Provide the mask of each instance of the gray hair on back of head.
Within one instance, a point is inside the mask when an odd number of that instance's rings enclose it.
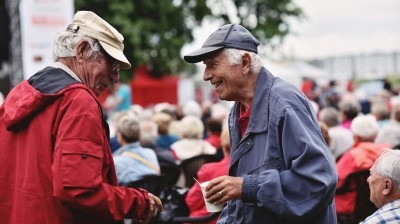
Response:
[[[118,120],[118,131],[122,134],[124,139],[129,143],[139,141],[140,137],[140,128],[139,119],[135,116],[133,114],[125,113],[127,114],[121,116]]]
[[[379,127],[375,117],[374,116],[369,114],[370,115],[360,115],[356,117],[352,120],[351,126],[350,128],[354,136],[358,136],[364,140],[365,141],[369,140],[372,141],[376,136],[379,130]]]
[[[332,127],[338,126],[340,123],[340,117],[339,112],[336,108],[332,107],[324,107],[320,112],[319,116],[320,120],[326,124],[329,128]]]
[[[101,51],[101,46],[99,42],[98,41],[94,39],[81,34],[69,32],[70,31],[63,31],[58,33],[54,41],[53,46],[53,61],[57,61],[61,58],[72,57],[76,56],[76,48],[81,41],[86,40],[91,48],[88,49],[88,53],[89,57],[97,56],[97,55],[101,54],[100,49]]]
[[[180,120],[180,124],[182,129],[182,134],[183,138],[201,139],[203,138],[204,126],[203,122],[198,117],[191,115],[187,115],[189,116],[186,116]]]
[[[156,143],[156,139],[158,135],[158,129],[157,125],[154,121],[150,120],[140,120],[139,124],[140,128],[140,143],[143,144],[154,144]]]
[[[375,169],[377,173],[381,176],[386,177],[392,179],[396,184],[399,191],[400,187],[400,150],[398,150],[386,149],[381,155],[375,162]]]
[[[242,50],[231,48],[227,48],[223,50],[226,56],[227,56],[230,63],[233,64],[239,64],[242,62],[242,58],[245,53],[247,53],[250,55],[251,59],[251,66],[250,70],[252,74],[257,75],[258,75],[262,67],[261,57],[257,54],[253,52],[250,52]]]

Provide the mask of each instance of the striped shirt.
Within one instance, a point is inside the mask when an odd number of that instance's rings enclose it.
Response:
[[[400,199],[398,199],[386,204],[379,209],[370,216],[366,218],[365,222],[361,222],[361,224],[396,224],[400,223]]]

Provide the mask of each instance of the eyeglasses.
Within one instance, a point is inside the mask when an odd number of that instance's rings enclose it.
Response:
[[[119,72],[120,68],[120,63],[112,57],[103,49],[101,49],[100,52],[100,54],[104,56],[111,69],[111,70],[114,74],[114,72]]]
[[[120,70],[120,64],[117,60],[113,60],[115,61],[113,62],[111,68],[113,73],[114,72],[119,72]]]

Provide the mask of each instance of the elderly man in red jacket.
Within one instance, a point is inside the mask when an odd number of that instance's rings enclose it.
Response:
[[[123,53],[123,36],[105,21],[92,12],[80,11],[75,14],[72,22],[64,32],[59,33],[54,43],[53,53],[55,64],[45,68],[17,86],[11,91],[0,109],[0,165],[0,196],[1,200],[0,215],[2,223],[47,223],[51,224],[66,223],[123,223],[124,218],[132,218],[138,223],[147,222],[157,209],[162,209],[160,199],[142,189],[119,187],[109,146],[108,127],[103,118],[101,108],[96,96],[111,84],[117,82],[119,68],[126,69],[131,66]]]

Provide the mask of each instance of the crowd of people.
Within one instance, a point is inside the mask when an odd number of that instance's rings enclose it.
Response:
[[[350,175],[370,170],[374,163],[384,150],[395,149],[393,151],[400,148],[400,122],[399,118],[400,114],[400,106],[398,94],[390,85],[386,84],[382,90],[375,95],[367,96],[361,92],[354,92],[354,85],[347,85],[347,88],[340,88],[338,82],[332,81],[327,85],[319,87],[310,79],[305,79],[301,88],[304,94],[308,96],[313,105],[321,125],[321,130],[324,129],[327,133],[326,142],[333,158],[336,163],[336,167],[339,179],[336,189],[341,189],[345,184]],[[355,223],[363,220],[354,220],[354,216],[356,208],[357,192],[354,187],[349,192],[335,195],[335,201],[338,223]],[[391,173],[392,182],[396,180],[395,174]],[[371,201],[375,203],[372,196],[375,192],[371,192]],[[395,168],[391,168],[394,172],[398,172]],[[378,223],[387,223],[382,221]],[[371,191],[375,189],[371,187]]]
[[[347,92],[338,91],[336,80],[318,89],[311,79],[299,89],[270,73],[258,54],[258,40],[241,25],[227,24],[214,31],[206,40],[201,48],[184,56],[184,60],[189,63],[203,62],[206,66],[203,79],[212,84],[219,99],[234,102],[229,104],[189,101],[179,105],[164,103],[144,108],[131,102],[128,86],[118,84],[118,72],[131,66],[123,52],[123,36],[107,22],[92,12],[79,10],[75,15],[71,24],[57,36],[54,46],[54,65],[45,68],[15,87],[9,94],[0,108],[1,163],[4,167],[0,172],[0,194],[3,204],[0,208],[3,223],[123,223],[127,218],[134,223],[147,223],[164,209],[159,195],[142,188],[131,187],[131,183],[148,176],[169,176],[170,185],[189,188],[185,201],[191,217],[207,215],[203,195],[207,202],[224,205],[222,213],[209,223],[266,223],[275,224],[304,223],[310,224],[331,223],[345,224],[354,222],[357,191],[353,188],[343,194],[336,194],[337,190],[342,188],[351,174],[369,170],[370,201],[379,209],[368,217],[363,217],[365,223],[393,223],[400,219],[400,155],[397,149],[400,145],[400,105],[392,92],[384,92],[370,99],[360,99],[349,87]],[[198,169],[196,175],[199,182],[210,181],[203,193],[198,182],[190,186],[179,168],[186,161],[201,155],[213,157]],[[102,105],[98,100],[99,94],[110,85],[112,93]]]
[[[354,86],[349,84],[347,91],[339,90],[337,81],[331,81],[325,86],[318,88],[314,82],[307,80],[306,85],[300,88],[313,109],[328,150],[330,158],[336,164],[334,167],[338,177],[336,189],[340,189],[351,174],[370,169],[382,152],[391,148],[396,149],[400,144],[400,136],[398,130],[400,126],[400,104],[397,104],[397,96],[387,88],[377,95],[367,98],[361,97],[353,92]],[[160,115],[153,111],[154,115],[153,120],[158,123],[159,133],[154,139],[161,138],[165,144],[154,144],[161,148],[169,150],[178,165],[185,159],[198,155],[200,151],[205,154],[222,153],[224,147],[218,136],[221,132],[221,128],[229,123],[223,119],[214,119],[210,114],[209,108],[204,108],[199,104],[192,106],[197,102],[190,102],[191,108],[191,113],[189,117],[183,113],[185,105],[170,106]],[[334,196],[336,218],[339,223],[352,223],[356,207],[356,198],[357,192],[353,190],[344,194]],[[191,197],[201,197],[200,187],[196,183],[191,190],[186,202],[190,206],[200,207],[201,209],[191,210],[192,215],[202,215],[206,214],[204,204],[199,200],[195,200]],[[216,178],[215,174],[207,173],[208,167],[213,167],[214,163],[204,165],[198,175],[201,181],[210,180]],[[241,120],[250,115],[246,110],[239,107],[240,117],[238,121],[242,137],[246,137],[247,130],[241,126]],[[208,63],[211,70],[214,62],[207,62],[207,53],[205,58],[190,59],[195,56],[190,56],[185,59],[189,62],[195,62],[203,60],[206,65],[205,80],[207,80]],[[162,127],[161,120],[167,124],[172,124],[169,131]],[[227,203],[228,200],[213,199],[214,203]],[[209,79],[212,83],[222,82],[220,77],[215,80]],[[228,174],[227,170],[217,175],[223,176]],[[228,107],[227,109],[222,117],[227,118],[228,114]],[[229,98],[229,95],[225,96],[221,92],[218,96]],[[252,158],[248,163],[255,162],[256,158]],[[225,151],[224,156],[219,158],[228,158]],[[175,128],[180,126],[180,130],[171,130]],[[222,79],[225,85],[229,82]],[[173,125],[174,121],[181,124]],[[219,163],[227,162],[223,159]],[[212,61],[215,56],[211,54]],[[314,116],[312,112],[308,116]],[[169,135],[173,133],[178,135]],[[233,95],[231,99],[235,99]]]

